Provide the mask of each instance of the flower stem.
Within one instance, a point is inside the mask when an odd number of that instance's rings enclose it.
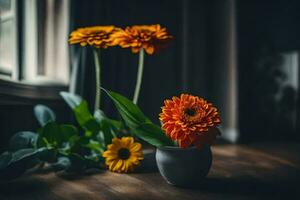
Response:
[[[135,89],[133,100],[133,103],[136,104],[137,104],[139,96],[141,85],[143,73],[144,63],[144,51],[142,48],[139,53],[139,59],[138,68],[136,84]]]
[[[101,73],[100,56],[100,49],[93,49],[94,60],[95,68],[95,75],[96,75],[95,79],[96,83],[95,92],[95,102],[94,111],[98,110],[100,108],[101,92]]]

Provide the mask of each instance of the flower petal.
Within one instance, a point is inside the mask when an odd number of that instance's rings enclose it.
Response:
[[[106,151],[102,154],[105,159],[105,163],[108,167],[110,171],[121,173],[126,173],[133,170],[135,166],[139,165],[141,159],[142,160],[143,159],[142,146],[140,143],[134,142],[134,138],[132,137],[124,137],[120,138],[115,138],[112,140],[112,144],[109,144]],[[119,155],[118,151],[122,148],[128,149],[130,153],[129,157],[126,160],[126,157]]]

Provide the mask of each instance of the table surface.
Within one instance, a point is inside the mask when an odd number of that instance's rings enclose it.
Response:
[[[140,200],[163,200],[170,199],[174,200],[223,199],[292,199],[300,199],[300,144],[272,144],[240,145],[234,145],[226,144],[213,146],[213,165],[207,178],[202,185],[197,188],[180,188],[167,184],[156,170],[150,167],[133,174],[119,174],[106,171],[76,177],[63,174],[47,173],[34,173],[25,175],[18,179],[12,181],[0,183],[0,200],[55,200],[59,199],[72,200],[87,200],[91,199],[100,200],[129,200],[133,199]]]

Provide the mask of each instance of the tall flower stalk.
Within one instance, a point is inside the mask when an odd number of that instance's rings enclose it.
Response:
[[[134,104],[137,104],[138,102],[138,100],[140,92],[142,80],[143,75],[144,61],[144,51],[142,48],[139,52],[139,59],[137,75],[135,88],[133,100]]]
[[[162,28],[158,23],[154,25],[136,25],[128,27],[127,26],[124,30],[120,30],[111,35],[114,39],[114,40],[120,47],[125,48],[131,48],[132,53],[139,53],[139,59],[137,77],[135,89],[133,99],[134,104],[137,104],[138,102],[140,92],[143,73],[144,61],[144,54],[146,53],[150,55],[159,52],[161,48],[165,47],[172,38],[172,36],[168,34],[166,28]]]
[[[100,93],[101,87],[101,68],[100,49],[93,49],[94,60],[95,68],[95,98],[94,111],[98,110],[100,108],[101,100],[101,91]]]
[[[101,86],[101,69],[100,48],[105,49],[112,46],[116,46],[117,44],[114,38],[111,37],[112,34],[121,30],[120,28],[116,28],[115,26],[90,26],[92,27],[79,28],[71,33],[70,36],[69,43],[72,44],[79,44],[82,46],[90,46],[93,48],[93,52],[95,68],[95,100],[94,111],[98,110],[100,108],[101,102],[101,94],[100,90]]]

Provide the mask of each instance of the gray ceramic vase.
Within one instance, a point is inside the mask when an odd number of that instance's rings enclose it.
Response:
[[[157,149],[156,154],[156,159],[158,168],[160,173],[166,181],[170,184],[178,186],[189,187],[200,185],[208,173],[210,169],[212,162],[212,154],[210,146],[206,146],[201,150],[199,150],[195,147],[184,149],[177,147],[173,147],[161,147]]]

